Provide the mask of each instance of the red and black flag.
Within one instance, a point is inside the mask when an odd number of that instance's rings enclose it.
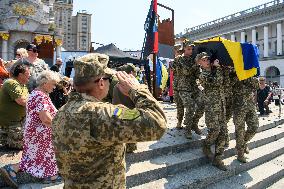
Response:
[[[151,3],[150,9],[147,16],[145,23],[144,28],[146,32],[144,41],[142,49],[142,56],[140,56],[144,59],[148,57],[151,53],[158,53],[158,24],[157,5],[157,0],[152,0]]]

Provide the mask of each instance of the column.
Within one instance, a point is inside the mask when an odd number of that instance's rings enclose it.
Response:
[[[268,53],[269,49],[267,48],[269,48],[268,41],[268,26],[264,26],[264,57],[268,57]]]
[[[277,23],[277,55],[282,55],[282,25],[281,23]]]
[[[244,43],[245,41],[245,31],[242,31],[241,34],[241,41],[239,42]]]
[[[252,44],[256,45],[256,30],[254,27],[252,30]]]
[[[61,58],[61,46],[57,45],[56,48],[56,58]]]
[[[6,61],[8,60],[8,41],[4,39],[2,39],[2,59]]]
[[[235,33],[231,34],[231,41],[235,41],[235,34],[233,34]]]

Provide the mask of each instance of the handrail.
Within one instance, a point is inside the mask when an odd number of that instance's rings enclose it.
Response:
[[[210,26],[216,24],[233,19],[249,14],[257,11],[271,7],[276,5],[283,4],[284,2],[284,0],[276,0],[251,8],[247,9],[243,11],[238,12],[224,17],[212,21],[196,26],[195,26],[191,28],[187,28],[185,29],[185,33],[186,33],[197,30]]]

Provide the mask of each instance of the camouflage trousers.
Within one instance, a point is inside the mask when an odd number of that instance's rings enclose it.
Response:
[[[4,126],[0,126],[0,141],[2,145],[10,148],[21,149],[23,148],[23,122],[17,122],[16,124],[12,125]]]
[[[222,109],[223,103],[221,103],[219,108],[217,109],[209,106],[205,108],[205,122],[208,129],[208,134],[206,138],[205,139],[204,143],[206,146],[210,146],[214,144],[215,144],[215,155],[216,157],[220,157],[222,156],[224,152],[224,148],[226,140],[226,129],[227,129],[225,121],[225,112],[223,107]]]
[[[126,152],[129,153],[133,152],[133,151],[137,150],[137,143],[127,143],[126,146]]]
[[[255,135],[257,131],[259,124],[258,117],[256,111],[255,106],[251,107],[248,107],[236,108],[233,113],[233,121],[235,126],[236,138],[236,148],[238,151],[241,150],[246,150],[244,149],[248,141],[250,141]],[[247,130],[245,130],[245,126],[247,123]]]
[[[225,100],[225,106],[226,112],[225,116],[226,120],[226,127],[225,131],[226,141],[229,142],[228,126],[228,123],[232,117],[233,113],[233,102],[231,97],[226,97]]]
[[[204,112],[204,102],[202,98],[202,95],[195,95],[191,92],[181,91],[175,91],[174,94],[174,99],[176,103],[177,107],[177,118],[179,122],[183,122],[182,121],[185,113],[185,117],[184,123],[186,126],[186,128],[190,130],[193,127],[197,126],[199,119],[203,116]],[[184,114],[184,107],[186,111]]]
[[[113,184],[111,180],[108,181],[110,182],[106,184],[104,183],[99,183],[99,181],[88,182],[84,182],[83,180],[78,183],[68,179],[64,179],[64,189],[110,189],[108,188],[115,189],[126,189],[126,185],[125,182],[124,182],[117,184]]]
[[[35,177],[28,173],[20,171],[21,172],[17,172],[16,177],[17,175],[17,182],[20,186],[20,184],[37,183],[43,183],[44,178],[39,178]],[[6,181],[5,180],[1,174],[0,175],[0,188],[8,187],[8,184],[4,182]]]

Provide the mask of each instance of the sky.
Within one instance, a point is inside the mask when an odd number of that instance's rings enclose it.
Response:
[[[80,10],[85,10],[92,15],[92,42],[100,43],[105,45],[113,43],[119,48],[123,50],[141,50],[145,34],[144,25],[149,9],[151,0],[74,0],[73,15]],[[271,1],[268,0],[192,0],[158,0],[159,3],[174,9],[175,13],[175,34],[182,32],[187,28],[193,27],[240,11],[245,10]],[[171,12],[160,7],[158,7],[158,13],[161,19],[171,18]]]

